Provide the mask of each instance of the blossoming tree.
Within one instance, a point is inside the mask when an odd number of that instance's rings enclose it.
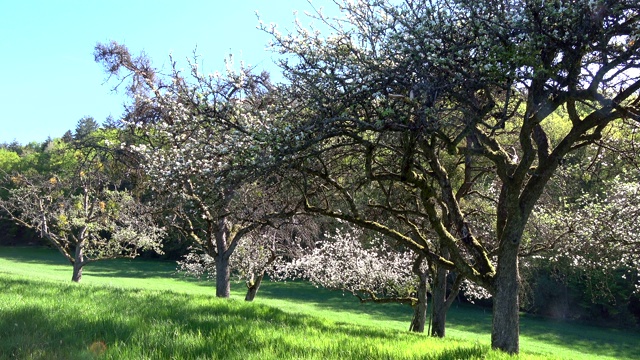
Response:
[[[165,221],[185,235],[197,250],[212,258],[216,268],[216,297],[229,297],[231,268],[230,259],[241,240],[257,229],[294,214],[296,209],[275,191],[279,183],[276,174],[263,171],[273,162],[270,143],[266,140],[273,123],[268,111],[271,106],[271,86],[266,74],[255,75],[243,67],[236,71],[230,62],[226,75],[200,73],[196,59],[190,63],[189,73],[182,73],[173,62],[171,74],[162,77],[144,56],[134,58],[125,46],[113,42],[108,44],[97,44],[95,51],[96,61],[102,62],[108,73],[128,82],[128,90],[132,98],[125,115],[125,121],[131,130],[145,140],[131,147],[141,158],[141,165],[149,176],[157,205],[166,212]]]
[[[636,293],[640,293],[640,244],[638,238],[640,227],[640,187],[636,178],[632,180],[617,177],[607,182],[603,195],[586,194],[562,208],[546,212],[547,226],[554,228],[556,232],[563,232],[564,236],[554,249],[552,259],[558,262],[571,264],[588,278],[589,273],[597,273],[609,279],[620,271],[624,272],[623,277],[635,282]],[[606,289],[608,284],[598,284],[599,288]],[[592,296],[606,296],[606,294],[592,294]]]
[[[142,203],[127,190],[122,187],[119,179],[108,176],[109,160],[92,150],[82,152],[76,152],[77,162],[63,173],[30,175],[12,174],[5,183],[8,197],[0,200],[0,216],[4,215],[21,225],[34,230],[58,249],[61,254],[73,265],[72,281],[81,282],[83,266],[98,260],[137,256],[140,250],[150,250],[161,253],[161,240],[165,233],[163,229],[155,224],[152,214],[152,209]]]
[[[300,188],[307,211],[338,218],[384,234],[447,269],[453,270],[488,290],[493,296],[492,347],[511,353],[519,352],[519,259],[524,250],[537,248],[532,239],[522,237],[534,208],[566,156],[583,147],[597,143],[611,123],[622,118],[639,121],[640,95],[640,7],[637,1],[539,0],[433,1],[412,0],[402,1],[339,1],[345,18],[335,22],[318,13],[316,18],[334,31],[328,37],[300,25],[290,34],[280,34],[276,28],[264,28],[273,35],[275,50],[294,59],[281,62],[295,105],[291,122],[298,124],[301,136],[292,139],[300,151],[291,158],[302,175]],[[565,130],[555,140],[548,137],[552,117],[562,108],[566,109]],[[438,236],[435,242],[427,235],[432,231]],[[491,216],[476,216],[484,211]]]
[[[408,304],[414,308],[414,313],[409,330],[415,332],[424,332],[428,311],[428,293],[433,297],[444,296],[442,303],[434,300],[430,319],[431,335],[440,337],[444,336],[446,313],[461,289],[471,298],[484,298],[487,294],[455,274],[451,285],[447,284],[450,279],[436,279],[438,269],[423,256],[417,255],[411,251],[394,246],[377,237],[367,240],[362,230],[348,227],[328,234],[311,249],[289,262],[282,262],[277,265],[273,277],[278,280],[301,278],[309,281],[317,286],[350,292],[362,302],[391,303]],[[442,288],[438,281],[446,282]],[[438,294],[439,290],[446,294]]]
[[[232,274],[236,275],[239,280],[245,281],[247,288],[246,301],[253,301],[260,287],[265,275],[269,274],[272,278],[278,278],[282,268],[286,268],[290,261],[304,255],[304,248],[308,248],[310,240],[315,236],[314,231],[310,232],[305,230],[314,229],[313,224],[306,223],[302,224],[294,218],[292,222],[286,224],[282,224],[277,228],[271,227],[261,228],[245,237],[239,244],[230,259]],[[178,264],[178,269],[187,275],[198,277],[216,278],[216,268],[215,261],[209,254],[196,250],[187,254]]]
[[[367,249],[363,246],[362,231],[352,229],[328,235],[325,240],[321,241],[309,252],[292,261],[279,266],[275,275],[276,279],[305,279],[318,286],[350,292],[363,302],[392,302],[408,304],[415,308],[415,313],[410,327],[410,331],[424,332],[427,309],[427,289],[428,273],[423,264],[424,258],[415,259],[415,255],[409,252],[397,251],[387,244],[376,239],[376,244]]]

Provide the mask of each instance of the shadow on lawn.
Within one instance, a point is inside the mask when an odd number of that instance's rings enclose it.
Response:
[[[547,343],[561,346],[585,353],[592,353],[618,357],[633,358],[640,354],[640,333],[632,331],[624,331],[592,327],[538,318],[523,316],[521,320],[521,334],[526,337]],[[274,283],[265,281],[258,294],[258,298],[283,299],[292,301],[313,303],[319,308],[339,312],[356,312],[365,314],[380,320],[406,321],[408,327],[412,312],[408,306],[395,304],[361,304],[352,294],[316,288],[308,283],[296,281]],[[212,282],[186,277],[176,273],[176,267],[174,262],[120,259],[96,262],[88,265],[85,270],[87,274],[100,277],[155,278],[171,278],[204,286],[212,286]],[[448,327],[480,334],[491,334],[491,311],[467,305],[454,303],[447,317]],[[0,257],[22,262],[56,265],[68,265],[67,261],[54,249],[38,248],[0,248]],[[1,315],[0,329],[8,329],[4,326],[12,326],[12,321],[24,318],[24,313],[11,314],[3,311]],[[47,314],[37,314],[40,319],[34,322],[41,329],[46,328],[48,323],[37,323],[47,319]],[[188,319],[190,315],[171,306],[170,308]],[[244,284],[235,284],[235,290],[244,291]],[[240,316],[245,319],[254,316],[248,313]],[[62,336],[62,332],[50,336],[56,339]],[[186,299],[181,306],[189,307],[189,303]],[[372,336],[382,336],[383,332],[370,334]],[[79,329],[65,329],[72,332]],[[158,309],[155,304],[151,308]],[[123,329],[124,334],[129,330]],[[333,327],[329,331],[336,331]]]
[[[306,282],[300,281],[289,281],[285,282],[264,282],[257,296],[273,299],[284,299],[302,302],[311,302],[321,308],[333,311],[344,311],[365,313],[382,320],[406,321],[408,330],[413,312],[412,308],[403,304],[386,304],[360,303],[359,299],[348,292],[334,291],[316,287]],[[462,330],[478,333],[491,334],[491,309],[485,309],[455,301],[447,315],[447,326]],[[429,299],[429,311],[432,304]]]
[[[140,279],[157,278],[180,278],[181,276],[176,273],[176,262],[138,259],[116,259],[114,260],[104,260],[98,261],[88,264],[86,268],[87,274],[100,277],[127,278],[136,278]]]
[[[134,329],[122,323],[103,318],[98,321],[87,321],[81,318],[71,318],[61,319],[54,313],[33,306],[11,311],[3,311],[0,318],[0,359],[6,358],[20,359],[25,358],[66,358],[65,354],[90,355],[89,348],[93,343],[100,342],[112,344],[121,339],[125,339],[133,334]],[[103,329],[110,329],[104,332]]]
[[[338,312],[342,311],[364,313],[381,320],[406,320],[408,329],[413,311],[409,306],[401,304],[386,304],[360,303],[359,299],[348,292],[332,291],[321,288],[317,288],[309,283],[300,281],[274,282],[265,281],[262,285],[257,296],[258,298],[283,299],[289,300],[295,302],[302,302],[311,303],[320,308]]]
[[[636,331],[627,331],[575,324],[528,316],[524,315],[521,319],[521,335],[549,344],[556,345],[584,353],[588,353],[632,359],[637,357],[640,352],[640,333]],[[258,296],[262,296],[274,299],[285,299],[304,302],[312,302],[318,307],[334,311],[352,311],[368,314],[382,320],[392,320],[407,319],[407,327],[411,317],[411,310],[408,306],[391,304],[360,304],[357,298],[347,293],[343,296],[342,292],[317,289],[312,285],[303,282],[294,281],[283,283],[272,283],[268,282],[263,285]],[[454,303],[447,315],[447,328],[479,334],[491,335],[491,309],[465,304]]]
[[[181,278],[180,274],[176,274],[176,263],[171,261],[148,260],[142,259],[111,259],[92,262],[86,265],[83,270],[83,274],[102,277],[112,277],[137,278],[141,279],[152,278],[166,278],[170,277]],[[54,248],[42,247],[0,247],[0,258],[4,258],[12,261],[23,263],[29,263],[49,265],[60,265],[69,266],[70,274],[72,269],[69,261]]]
[[[640,332],[631,329],[625,330],[584,325],[524,315],[521,318],[521,335],[546,343],[564,346],[584,353],[588,353],[619,358],[626,358],[633,359],[638,357],[640,353]]]

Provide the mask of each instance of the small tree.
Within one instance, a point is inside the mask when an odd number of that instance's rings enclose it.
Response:
[[[95,121],[93,117],[85,116],[78,121],[76,127],[75,132],[73,136],[73,139],[81,143],[83,140],[94,132],[99,129],[99,124]]]
[[[274,275],[282,267],[285,261],[298,258],[303,252],[300,245],[307,241],[306,236],[301,236],[297,229],[290,226],[283,226],[278,228],[265,228],[259,229],[246,236],[239,244],[230,259],[230,266],[234,275],[241,281],[245,281],[247,289],[245,301],[253,301],[266,274]],[[211,279],[216,279],[216,268],[215,259],[206,253],[195,248],[177,263],[179,270],[190,276],[200,277],[205,276]]]
[[[155,225],[149,209],[138,201],[127,191],[119,190],[112,184],[101,178],[99,169],[84,169],[68,176],[44,175],[28,177],[18,174],[10,177],[10,187],[6,188],[9,195],[7,199],[0,199],[0,209],[14,222],[34,230],[58,249],[63,256],[73,265],[72,281],[81,282],[83,266],[98,260],[137,256],[139,250],[150,250],[161,252],[161,241],[164,231]]]
[[[17,165],[20,161],[20,156],[16,152],[5,149],[0,147],[0,171],[6,172],[8,173],[12,172]]]

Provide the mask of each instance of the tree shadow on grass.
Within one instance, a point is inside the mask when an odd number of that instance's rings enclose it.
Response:
[[[579,352],[619,358],[636,359],[640,353],[640,333],[636,330],[624,330],[584,325],[530,316],[521,316],[521,335],[545,343],[562,346]]]
[[[293,314],[269,306],[197,296],[195,307],[193,297],[178,295],[167,303],[162,303],[166,297],[155,295],[157,299],[148,299],[164,310],[176,306],[181,310],[171,310],[159,314],[170,323],[179,327],[184,334],[203,334],[206,338],[215,339],[213,343],[205,343],[194,349],[186,350],[179,344],[170,344],[161,356],[168,357],[188,352],[190,357],[208,356],[241,359],[266,353],[270,358],[324,358],[357,359],[392,358],[399,355],[394,351],[388,353],[375,349],[375,345],[383,343],[395,345],[407,341],[411,342],[420,341],[425,338],[417,335],[346,324],[335,324],[302,314]],[[484,358],[489,349],[473,346],[452,348],[438,353],[410,355],[406,358],[417,359],[423,358],[437,360],[468,358]],[[328,341],[319,344],[313,339],[325,337]],[[199,303],[197,299],[209,299]]]
[[[400,304],[385,304],[361,303],[358,298],[349,293],[344,293],[340,291],[333,291],[316,287],[307,282],[299,281],[289,281],[287,282],[265,282],[261,288],[258,296],[273,299],[284,299],[303,302],[312,303],[317,307],[333,311],[343,311],[363,313],[382,320],[407,321],[407,329],[414,311],[408,305]],[[490,334],[491,330],[491,310],[483,309],[472,305],[454,303],[447,315],[447,326],[470,332]],[[429,310],[431,305],[429,300]]]
[[[455,302],[451,307],[447,314],[447,326],[458,330],[471,332],[478,334],[490,334],[492,330],[492,313],[490,308],[487,308],[470,304]]]
[[[487,349],[477,346],[470,347],[460,347],[449,350],[446,350],[441,353],[440,354],[428,357],[428,359],[439,360],[447,360],[470,359],[482,359],[486,357],[487,353]]]
[[[412,317],[413,311],[408,305],[400,304],[387,304],[361,303],[358,298],[347,292],[333,291],[322,288],[317,288],[309,283],[301,281],[289,281],[285,282],[264,282],[259,291],[258,298],[280,299],[284,299],[296,302],[313,303],[316,307],[337,312],[355,312],[365,314],[380,320],[388,320],[401,321],[406,320],[408,329]]]
[[[180,278],[180,275],[176,274],[176,263],[171,261],[147,260],[143,259],[108,259],[91,262],[83,268],[83,275],[118,278],[118,277],[143,279],[154,278]],[[69,261],[61,255],[57,249],[45,247],[0,247],[0,257],[12,261],[29,264],[60,265],[70,266]]]
[[[111,260],[102,260],[91,263],[86,267],[86,274],[100,277],[115,278],[133,278],[138,279],[163,278],[177,278],[181,277],[176,272],[176,263],[165,261],[137,259],[115,259]]]
[[[104,318],[94,321],[66,315],[64,319],[57,313],[35,306],[27,306],[12,310],[3,310],[0,314],[0,359],[25,359],[29,358],[42,359],[72,359],[91,358],[98,352],[102,351],[101,347],[96,348],[96,344],[112,344],[127,338],[132,335],[135,330],[123,322]]]
[[[640,331],[629,331],[578,324],[549,319],[523,314],[520,317],[520,336],[542,343],[561,347],[571,351],[575,351],[587,354],[594,354],[618,358],[635,359],[640,353]],[[447,317],[448,327],[479,334],[491,334],[491,309],[462,304],[457,308],[453,306]],[[526,349],[526,345],[521,347]]]

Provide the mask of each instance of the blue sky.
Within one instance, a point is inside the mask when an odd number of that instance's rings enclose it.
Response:
[[[111,92],[114,83],[105,83],[105,75],[100,65],[94,62],[93,49],[96,43],[115,40],[126,45],[134,54],[144,50],[157,67],[167,66],[169,52],[179,61],[190,56],[195,48],[200,55],[202,71],[224,70],[224,59],[232,52],[236,61],[243,61],[260,69],[278,71],[272,64],[275,55],[265,50],[270,37],[256,28],[258,21],[255,15],[256,9],[265,23],[277,23],[282,34],[293,28],[295,9],[303,23],[309,23],[303,13],[311,9],[306,0],[227,0],[175,1],[105,0],[101,1],[75,0],[7,0],[0,3],[0,143],[16,140],[23,144],[62,136],[68,130],[73,130],[78,120],[85,116],[93,116],[100,124],[110,115],[117,118],[121,115],[124,94]],[[313,4],[336,14],[336,6],[329,0],[315,0]]]

